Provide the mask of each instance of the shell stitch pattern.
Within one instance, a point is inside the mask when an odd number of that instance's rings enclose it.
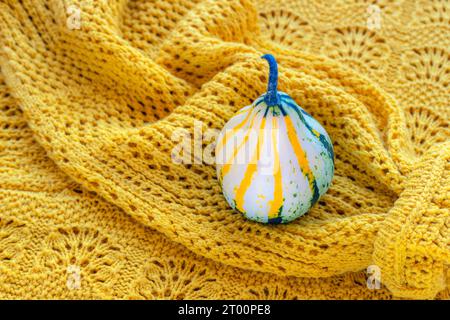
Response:
[[[143,275],[134,285],[136,296],[133,298],[146,299],[220,299],[220,285],[217,284],[217,279],[211,274],[207,268],[199,268],[199,266],[187,260],[161,259],[153,259],[144,266]]]
[[[14,218],[4,217],[0,217],[0,247],[3,249],[0,254],[0,267],[8,267],[17,264],[24,250],[23,246],[27,244],[28,239],[29,241],[30,232],[27,227],[25,223],[21,222]]]

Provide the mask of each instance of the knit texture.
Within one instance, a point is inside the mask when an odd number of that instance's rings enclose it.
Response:
[[[104,0],[0,0],[0,298],[251,299],[344,299],[449,298],[450,230],[450,51],[450,8],[449,1],[321,1],[176,0],[172,1]],[[221,129],[231,116],[266,91],[268,67],[260,56],[272,52],[279,64],[279,89],[289,95],[324,126],[333,141],[336,157],[336,172],[330,189],[307,214],[290,224],[273,226],[254,223],[231,211],[221,193],[213,164],[174,164],[170,155],[177,142],[170,137],[183,128],[194,137],[194,121],[201,121],[203,132],[210,128]],[[382,288],[371,290],[367,287],[367,267],[376,265],[380,270]],[[381,11],[381,28],[368,27],[368,9],[374,2]],[[76,289],[68,284],[74,269],[81,275]],[[75,11],[79,9],[79,27],[71,28]]]

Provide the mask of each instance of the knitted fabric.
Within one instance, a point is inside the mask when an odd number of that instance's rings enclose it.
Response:
[[[450,110],[449,106],[450,70],[450,7],[448,1],[376,1],[382,17],[380,29],[368,28],[368,8],[374,1],[316,1],[180,0],[174,1],[0,0],[0,298],[139,298],[332,299],[449,298],[448,266],[450,262]],[[261,56],[271,52],[279,63],[279,90],[286,92],[325,127],[333,141],[336,157],[336,172],[330,189],[307,214],[290,224],[271,226],[251,222],[230,210],[221,193],[213,165],[204,163],[174,164],[170,156],[177,143],[171,136],[182,128],[194,136],[194,121],[201,121],[203,132],[210,128],[220,129],[239,108],[246,106],[266,90],[268,69]],[[382,288],[370,290],[366,282],[368,265],[379,267]],[[80,14],[79,28],[69,27],[75,8]],[[79,286],[68,285],[74,269],[79,271]]]

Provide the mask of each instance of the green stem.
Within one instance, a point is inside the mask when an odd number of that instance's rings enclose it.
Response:
[[[280,103],[280,98],[277,90],[278,80],[278,70],[277,63],[275,57],[271,54],[266,54],[261,57],[267,60],[269,65],[269,74],[268,87],[267,92],[264,98],[265,103],[269,106],[279,105]]]

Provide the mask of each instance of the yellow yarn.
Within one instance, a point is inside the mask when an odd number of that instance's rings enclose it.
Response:
[[[370,31],[367,22],[369,1],[315,1],[181,0],[173,1],[1,0],[0,11],[0,298],[235,298],[284,299],[333,298],[338,299],[449,298],[447,273],[450,260],[450,122],[449,93],[450,68],[449,5],[446,1],[379,1],[381,27]],[[213,164],[173,164],[170,153],[176,144],[170,137],[181,127],[194,132],[194,121],[203,121],[203,133],[209,128],[220,129],[235,112],[266,91],[267,65],[259,56],[269,52],[277,56],[280,72],[279,87],[322,123],[333,140],[336,156],[336,173],[330,190],[307,215],[288,225],[268,226],[251,222],[230,210],[219,189]],[[380,267],[382,288],[368,290],[366,268],[371,264]],[[80,29],[68,26],[74,9],[80,10]],[[80,274],[79,286],[71,287],[73,268]]]

